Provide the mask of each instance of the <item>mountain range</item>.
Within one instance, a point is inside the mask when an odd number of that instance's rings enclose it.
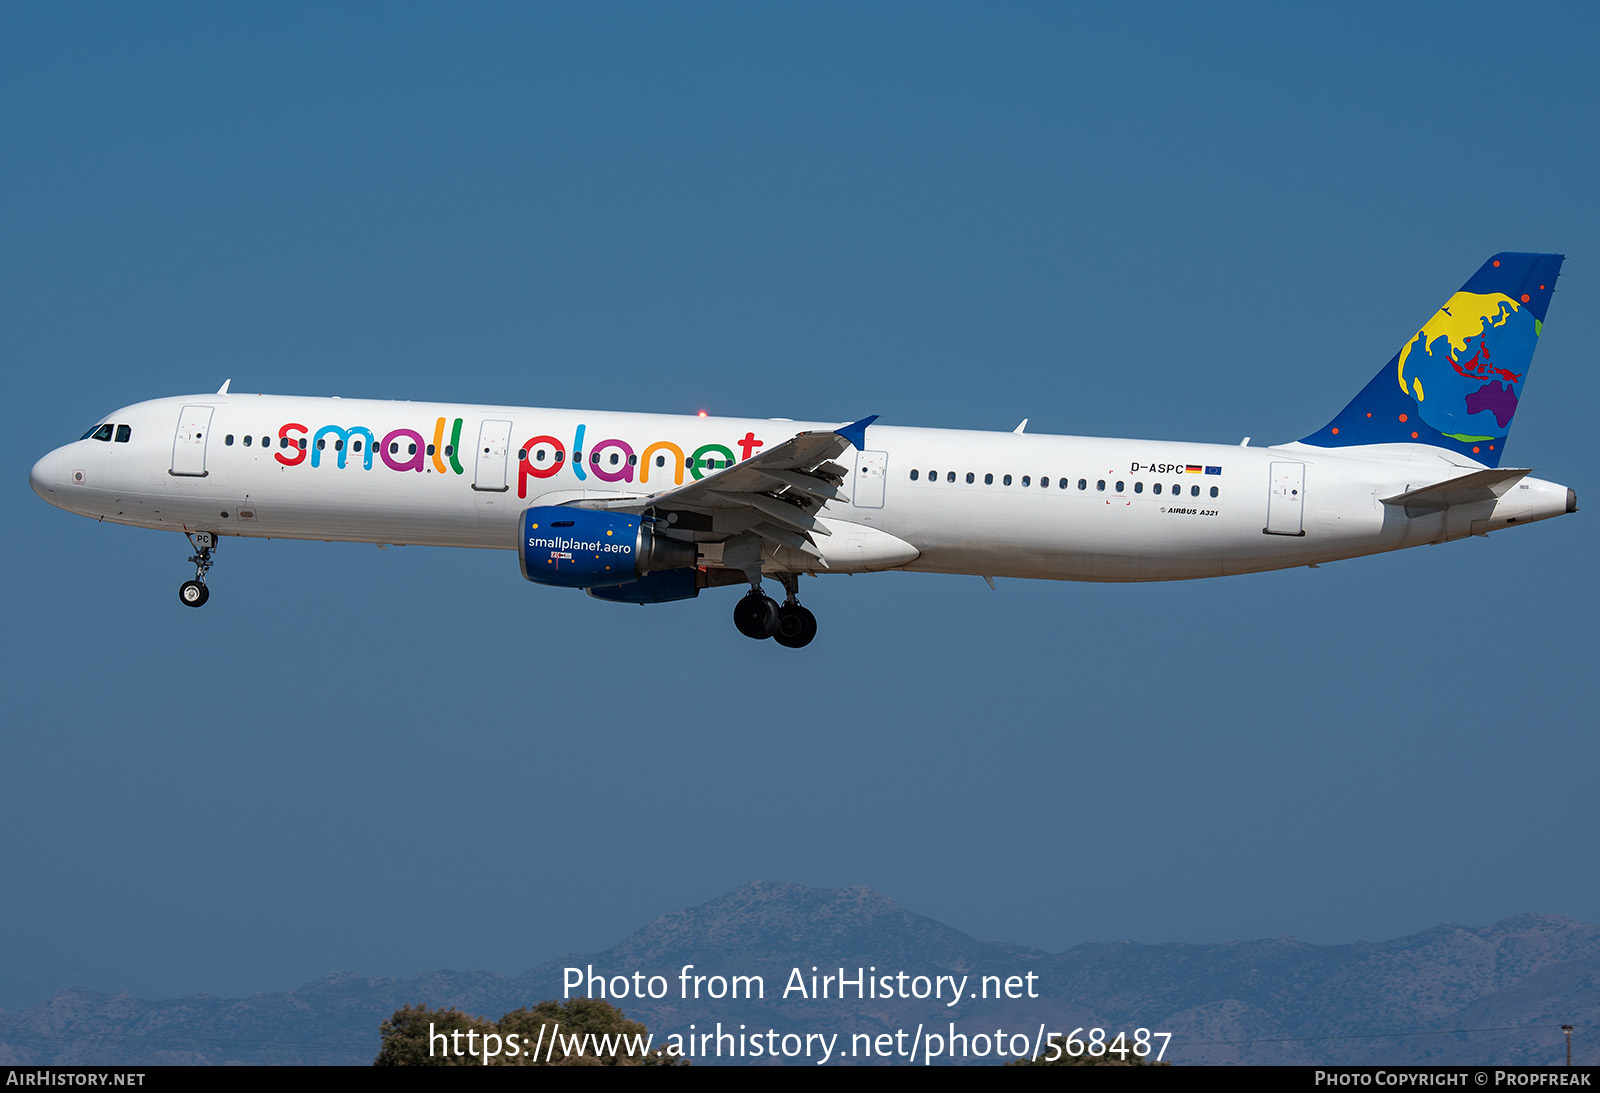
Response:
[[[833,1061],[852,1044],[909,1043],[913,1032],[966,1035],[972,1063],[995,1063],[995,1032],[1012,1048],[1044,1029],[1172,1033],[1164,1059],[1174,1064],[1549,1064],[1564,1061],[1563,1024],[1574,1024],[1573,1062],[1600,1063],[1600,927],[1553,915],[1524,914],[1478,928],[1448,923],[1396,940],[1320,946],[1286,938],[1207,944],[1088,943],[1054,954],[1010,944],[979,941],[865,888],[822,889],[777,882],[753,882],[697,907],[668,913],[602,953],[562,958],[513,977],[487,972],[433,971],[402,979],[336,973],[292,990],[229,1000],[205,995],[155,1001],[75,987],[20,1011],[0,1011],[0,1064],[365,1064],[377,1054],[380,1022],[406,1004],[451,1007],[489,1018],[562,995],[567,976],[593,976],[629,1017],[643,1022],[657,1038],[714,1032],[839,1033]],[[983,986],[1002,997],[978,997]]]

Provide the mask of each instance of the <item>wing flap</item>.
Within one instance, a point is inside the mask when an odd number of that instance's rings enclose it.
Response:
[[[576,501],[579,506],[642,513],[653,511],[686,510],[708,514],[719,513],[768,543],[799,551],[822,562],[822,555],[812,536],[833,534],[817,515],[830,502],[849,503],[841,487],[848,469],[833,461],[851,447],[865,444],[865,430],[877,419],[873,416],[832,431],[818,430],[803,432],[734,466],[723,468],[689,484],[646,495]]]

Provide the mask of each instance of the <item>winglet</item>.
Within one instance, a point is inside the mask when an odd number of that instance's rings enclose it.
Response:
[[[224,381],[216,394],[225,395],[229,393],[229,386],[231,383],[231,378]]]
[[[866,428],[876,421],[879,415],[872,415],[833,431],[859,450],[864,450]]]

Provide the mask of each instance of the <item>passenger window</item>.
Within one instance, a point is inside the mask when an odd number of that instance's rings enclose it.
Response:
[[[1152,489],[1154,494],[1159,495],[1162,493],[1162,484],[1158,483],[1154,483]]]
[[[658,468],[665,466],[665,455],[658,455],[655,463]]]
[[[428,444],[425,449],[426,455],[432,457],[435,453],[435,448],[433,444]]]
[[[115,441],[119,443],[128,443],[131,437],[131,427],[125,424],[121,424],[116,427],[116,432]]]
[[[261,444],[262,447],[270,447],[271,443],[271,438],[268,436],[263,436]]]
[[[356,439],[353,443],[352,447],[354,451],[359,452],[362,450],[362,441]]]
[[[972,472],[968,472],[965,477],[966,484],[973,484],[975,481],[975,474]]]
[[[620,461],[620,454],[616,452],[613,452],[610,457],[610,463],[613,465],[617,465]]]
[[[444,454],[447,456],[453,456],[453,445],[446,445],[444,449]]]
[[[334,447],[336,451],[343,451],[344,442],[342,438],[336,439]]]
[[[1078,482],[1078,489],[1082,491],[1087,489],[1087,480],[1080,478]]]
[[[992,485],[994,481],[994,477],[992,473],[986,473],[984,480],[986,485]]]
[[[1071,482],[1066,478],[1061,478],[1058,484],[1058,488],[1065,490],[1069,488]]]
[[[1120,493],[1124,492],[1124,485],[1125,485],[1123,481],[1118,481],[1115,486],[1116,492]]]
[[[244,446],[248,447],[253,445],[253,435],[245,435],[243,439]]]
[[[1142,494],[1143,490],[1143,485],[1142,481],[1140,482],[1136,482],[1134,488],[1134,492],[1137,494]]]
[[[234,434],[227,434],[225,437],[225,446],[232,446],[234,442]]]
[[[1021,486],[1027,487],[1031,485],[1031,476],[1023,476],[1021,480]]]
[[[298,449],[303,451],[307,449],[307,439],[303,437],[298,439],[297,444]],[[323,442],[319,441],[318,444],[319,449],[321,448]]]
[[[409,449],[408,454],[413,455],[417,454],[417,447],[415,443],[408,444]]]
[[[1210,497],[1216,498],[1219,492],[1218,487],[1214,486],[1210,488]]]
[[[1012,485],[1012,477],[1009,473],[1003,476],[1003,485],[1008,486]]]
[[[1044,488],[1048,488],[1050,484],[1050,481],[1048,477],[1043,477],[1043,475],[1040,479],[1040,485]]]
[[[1200,487],[1197,485],[1191,487],[1191,496],[1198,497],[1200,493]]]
[[[938,472],[935,470],[931,470],[927,472],[928,481],[932,482],[936,482],[938,478]]]
[[[631,466],[637,464],[638,457],[634,454],[630,454],[628,457],[628,464]]]
[[[519,461],[526,461],[528,457],[528,451],[525,449],[519,449]],[[391,452],[393,452],[395,445],[391,445]]]
[[[916,469],[912,469],[910,472],[910,481],[917,481],[919,478],[919,471]]]
[[[398,442],[391,442],[389,449],[390,454],[397,454],[398,450]],[[526,451],[524,450],[519,458],[526,459]]]
[[[954,483],[956,480],[956,472],[951,471],[947,473],[947,483]]]
[[[1104,492],[1106,488],[1106,480],[1098,480],[1097,485],[1097,491]]]

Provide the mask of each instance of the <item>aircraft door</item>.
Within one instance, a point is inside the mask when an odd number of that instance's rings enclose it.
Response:
[[[1273,462],[1270,466],[1270,486],[1267,525],[1263,530],[1267,534],[1303,536],[1304,476],[1305,464],[1296,462]]]
[[[855,473],[849,487],[850,498],[855,508],[882,508],[884,503],[887,455],[884,451],[858,451]]]
[[[507,481],[507,460],[511,422],[500,420],[487,420],[482,423],[477,447],[475,476],[472,488],[480,492],[506,492],[509,488]]]
[[[214,410],[212,406],[184,406],[181,410],[175,436],[171,465],[169,475],[176,476],[203,477],[208,474],[206,467],[206,448],[210,423]]]

